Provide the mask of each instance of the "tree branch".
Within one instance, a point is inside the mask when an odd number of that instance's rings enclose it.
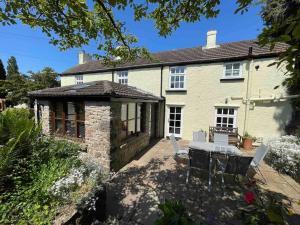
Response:
[[[116,24],[114,20],[114,19],[109,11],[104,4],[102,0],[95,0],[101,7],[105,12],[113,26],[121,40],[123,44],[123,45],[127,47],[129,51],[131,51],[130,47],[125,40],[122,34],[122,33]]]

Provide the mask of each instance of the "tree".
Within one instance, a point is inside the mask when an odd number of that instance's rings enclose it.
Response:
[[[7,79],[12,79],[13,76],[19,75],[19,71],[16,59],[14,56],[12,56],[8,59],[7,66]]]
[[[45,67],[42,71],[39,71],[35,73],[31,71],[29,71],[30,76],[29,77],[29,78],[32,82],[32,88],[30,89],[34,90],[48,88],[56,87],[60,85],[60,84],[58,80],[57,81],[58,75],[53,69],[49,67]]]
[[[6,72],[3,64],[1,58],[0,61],[0,80],[5,80],[6,78]]]

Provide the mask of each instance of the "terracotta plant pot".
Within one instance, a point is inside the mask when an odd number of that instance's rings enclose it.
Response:
[[[243,148],[246,150],[251,150],[252,148],[252,142],[253,142],[252,138],[243,138]]]

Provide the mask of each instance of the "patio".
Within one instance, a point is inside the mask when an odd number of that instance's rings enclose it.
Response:
[[[186,166],[176,162],[173,157],[173,150],[170,141],[164,139],[157,142],[155,142],[138,157],[119,171],[113,178],[108,186],[107,207],[108,215],[118,218],[121,224],[146,224],[152,225],[159,215],[158,204],[164,202],[165,199],[172,199],[181,200],[195,222],[202,222],[206,224],[241,224],[236,214],[237,209],[244,203],[243,195],[247,187],[233,182],[226,182],[226,193],[224,196],[220,183],[220,179],[213,180],[212,192],[208,192],[208,188],[207,175],[194,171],[188,184],[185,183],[186,175]],[[261,177],[256,175],[259,185],[267,191],[277,193],[288,204],[290,199],[295,214],[291,220],[291,224],[296,224],[297,219],[299,222],[300,207],[297,203],[300,199],[300,185],[289,177],[278,173],[267,165],[263,163],[261,167],[262,172],[267,181],[266,184],[260,184]],[[180,146],[187,146],[189,141],[180,141]],[[255,151],[247,152],[243,151],[245,155],[254,154]]]

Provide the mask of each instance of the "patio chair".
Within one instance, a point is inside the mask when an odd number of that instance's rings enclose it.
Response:
[[[178,144],[174,135],[171,135],[170,138],[173,148],[173,149],[175,156],[184,157],[188,157],[188,149],[184,149],[180,148],[180,146]]]
[[[210,157],[210,152],[209,152],[202,150],[195,149],[191,149],[190,148],[189,153],[188,169],[187,174],[186,182],[187,184],[189,180],[190,172],[191,168],[203,170],[209,171],[210,169],[210,162],[211,164]]]
[[[266,183],[266,180],[263,175],[259,168],[259,166],[262,161],[267,153],[269,149],[266,145],[263,144],[257,148],[255,155],[253,159],[250,164],[251,166],[254,170],[259,172]]]
[[[205,142],[206,140],[206,132],[202,131],[195,131],[197,132],[193,132],[193,141],[196,142]]]
[[[228,174],[234,175],[235,180],[238,175],[245,176],[246,176],[251,163],[253,159],[253,157],[245,156],[230,155],[226,166],[225,173]]]
[[[215,133],[214,134],[214,143],[217,145],[223,146],[227,146],[228,144],[228,136],[227,134]]]
[[[228,160],[228,156],[227,152],[214,152],[216,153],[212,153],[212,158],[215,163],[216,163],[217,171],[221,172],[221,179],[223,192],[225,195],[225,187],[224,174],[227,166]]]

